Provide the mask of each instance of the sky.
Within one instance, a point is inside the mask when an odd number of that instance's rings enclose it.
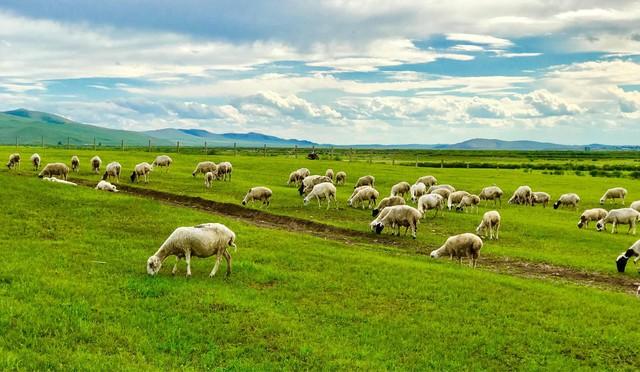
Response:
[[[0,110],[23,108],[60,114],[74,120],[106,127],[139,131],[166,128],[201,128],[217,133],[250,131],[335,144],[413,144],[454,143],[477,137],[510,140],[534,140],[568,144],[604,143],[637,145],[640,140],[640,1],[506,1],[352,0],[278,1],[116,0],[101,2],[78,0],[0,0]]]

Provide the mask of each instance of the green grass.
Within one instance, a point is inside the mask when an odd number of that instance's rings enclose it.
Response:
[[[0,252],[4,258],[0,278],[0,369],[41,370],[45,369],[192,370],[219,368],[249,370],[316,369],[469,369],[632,369],[640,365],[638,332],[632,322],[639,303],[633,296],[552,282],[514,278],[464,266],[369,245],[344,246],[336,242],[281,231],[255,228],[237,221],[129,196],[42,182],[34,178],[10,177],[0,172],[4,213],[0,214]],[[195,259],[192,279],[170,275],[169,260],[156,278],[145,275],[145,262],[175,227],[215,221],[224,223],[237,233],[238,252],[234,254],[234,272],[231,279],[207,278],[213,259]]]

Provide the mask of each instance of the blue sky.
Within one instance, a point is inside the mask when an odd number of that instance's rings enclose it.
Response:
[[[171,127],[208,129],[213,132],[259,132],[285,137],[340,144],[385,143],[452,143],[475,137],[539,140],[570,144],[604,143],[615,144],[636,144],[640,138],[640,6],[637,1],[449,1],[445,2],[361,0],[295,1],[111,1],[107,2],[2,0],[0,10],[0,111],[21,107],[61,114],[75,120],[112,128],[143,130]]]

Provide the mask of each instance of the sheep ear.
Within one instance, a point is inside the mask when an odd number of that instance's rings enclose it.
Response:
[[[625,252],[625,256],[630,257],[639,255],[631,248],[629,249]]]

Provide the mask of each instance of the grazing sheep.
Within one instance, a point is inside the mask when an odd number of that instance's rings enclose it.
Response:
[[[630,208],[622,208],[620,209],[614,209],[608,212],[606,216],[597,222],[596,227],[598,231],[606,230],[606,226],[608,223],[612,223],[612,229],[611,233],[617,233],[617,225],[622,224],[628,224],[629,228],[628,233],[635,235],[636,229],[636,224],[640,217],[640,212]]]
[[[422,213],[415,208],[407,205],[388,206],[381,212],[375,220],[370,223],[371,230],[376,232],[376,234],[380,234],[385,226],[390,226],[392,230],[392,235],[400,235],[400,228],[405,226],[405,236],[410,227],[412,231],[412,238],[416,240],[417,227],[422,216]]]
[[[232,164],[229,162],[222,162],[217,165],[217,168],[215,173],[216,179],[224,181],[231,181],[231,176],[233,169]]]
[[[55,183],[59,183],[72,186],[77,186],[77,184],[75,183],[64,180],[61,180],[54,177],[42,177],[43,180]]]
[[[69,169],[67,165],[63,163],[48,163],[38,175],[39,178],[47,177],[60,176],[65,180],[67,180],[68,172],[69,174]]]
[[[418,199],[417,208],[423,215],[423,218],[426,217],[426,211],[429,210],[434,209],[435,213],[433,217],[437,217],[438,210],[443,210],[443,204],[444,200],[442,196],[438,194],[424,194]]]
[[[344,185],[346,182],[347,176],[346,172],[343,171],[339,171],[336,175],[336,185]]]
[[[20,166],[20,154],[16,153],[14,153],[9,156],[9,160],[7,164],[6,164],[9,169],[13,169],[17,166],[19,170]]]
[[[337,210],[336,187],[330,182],[322,182],[313,186],[312,190],[305,196],[304,201],[305,207],[309,203],[311,199],[316,198],[318,202],[318,207],[321,208],[321,199],[325,199],[327,202],[327,211],[330,207],[331,198],[333,200]]]
[[[79,169],[80,161],[78,157],[79,156],[73,155],[71,159],[71,170],[74,172],[79,172]]]
[[[580,198],[577,194],[573,193],[567,193],[569,194],[565,194],[561,195],[559,199],[553,204],[553,209],[557,209],[561,206],[565,206],[569,207],[570,206],[577,210],[578,204],[580,202]]]
[[[605,204],[606,201],[610,199],[615,203],[615,199],[621,199],[621,204],[624,205],[624,200],[627,194],[627,190],[625,188],[619,187],[615,187],[617,188],[612,188],[607,190],[604,195],[600,198],[600,201],[599,201],[601,205]]]
[[[196,167],[192,174],[193,177],[200,173],[205,174],[208,172],[212,172],[215,174],[217,168],[216,164],[210,161],[205,161],[203,162],[199,162]]]
[[[419,178],[415,183],[422,183],[426,185],[424,186],[430,187],[437,184],[437,180],[434,176],[428,175],[429,176],[424,176]]]
[[[166,155],[160,155],[155,158],[151,165],[154,167],[158,167],[162,168],[166,167],[168,172],[168,170],[170,166],[173,162],[172,158]]]
[[[102,162],[102,161],[99,156],[95,155],[90,161],[92,169],[92,172],[98,174],[100,173],[100,169]]]
[[[445,256],[449,256],[451,259],[456,258],[461,262],[462,257],[469,257],[471,266],[475,269],[480,250],[483,245],[482,239],[476,235],[471,233],[465,233],[457,235],[448,238],[444,244],[439,248],[431,252],[430,256],[433,258],[437,258]]]
[[[39,169],[41,161],[39,154],[35,153],[31,155],[30,160],[34,168],[34,171],[36,171]]]
[[[257,200],[262,202],[262,206],[266,205],[267,209],[270,205],[270,201],[272,196],[272,192],[269,188],[263,187],[252,187],[245,196],[242,202],[242,205],[247,205],[248,201],[252,203]]]
[[[523,204],[527,205],[531,204],[531,199],[532,191],[530,187],[525,185],[526,186],[521,186],[516,189],[511,197],[508,202],[510,204]]]
[[[578,224],[577,223],[578,228],[588,227],[588,223],[592,221],[598,221],[606,217],[608,212],[604,209],[600,208],[595,208],[593,209],[589,209],[584,211],[580,217]]]
[[[325,173],[325,176],[330,178],[333,182],[334,178],[334,173],[333,169],[327,169]]]
[[[290,173],[289,180],[288,179],[287,185],[295,184],[297,187],[304,178],[310,175],[310,171],[306,168],[301,168],[297,170]]]
[[[379,192],[372,187],[366,186],[361,189],[350,198],[347,203],[349,206],[356,207],[358,206],[359,202],[364,210],[365,207],[365,202],[368,202],[367,208],[371,208],[374,207],[377,200],[379,196]]]
[[[215,176],[213,172],[207,172],[204,176],[204,183],[206,188],[211,188],[212,186],[212,184],[215,178]]]
[[[216,255],[216,262],[209,276],[212,277],[216,274],[222,257],[224,257],[227,263],[227,277],[231,274],[232,259],[228,251],[228,247],[232,247],[237,250],[235,243],[236,238],[235,233],[225,226],[218,223],[208,223],[190,227],[180,227],[175,230],[161,246],[155,254],[148,259],[147,264],[147,271],[149,275],[154,275],[158,273],[164,260],[169,256],[176,255],[176,262],[172,270],[172,274],[176,274],[178,261],[183,257],[187,265],[187,277],[191,277],[191,257],[197,257],[204,258]]]
[[[383,198],[379,203],[372,211],[372,216],[375,217],[384,209],[387,207],[397,205],[405,205],[406,203],[405,199],[403,197],[397,196],[388,196],[390,197]]]
[[[531,205],[534,206],[537,204],[542,204],[544,209],[547,206],[551,199],[551,197],[548,193],[544,192],[533,192],[531,196]]]
[[[115,178],[116,183],[119,183],[119,177],[121,173],[122,165],[118,162],[114,161],[114,162],[109,163],[106,167],[105,173],[103,174],[102,179],[103,180],[107,181],[107,178],[110,182],[112,178]]]
[[[623,253],[616,259],[616,263],[618,272],[624,272],[627,262],[630,258],[635,256],[634,265],[637,264],[637,261],[640,260],[640,240],[638,240],[632,245]],[[637,295],[640,295],[640,286],[638,289]]]
[[[132,183],[133,182],[139,182],[140,177],[144,175],[144,182],[148,184],[148,181],[149,175],[153,168],[150,164],[146,162],[143,162],[136,165],[130,177]]]
[[[493,200],[494,204],[494,206],[499,202],[501,208],[501,198],[504,194],[502,190],[497,186],[489,186],[482,189],[479,195],[480,200]]]
[[[476,229],[476,234],[481,236],[488,231],[489,233],[489,239],[491,240],[495,238],[497,241],[499,238],[499,232],[501,221],[501,217],[498,211],[493,210],[488,212],[484,213],[482,220],[478,227]]]
[[[390,194],[390,196],[400,196],[404,197],[406,195],[405,194],[409,193],[411,186],[408,182],[402,181],[392,186]]]
[[[442,189],[446,189],[451,193],[456,191],[455,187],[452,186],[447,184],[444,184],[440,185],[435,185],[431,186],[427,189],[427,193],[431,193],[435,190]]]
[[[639,212],[640,212],[640,200],[639,200],[631,203],[630,208],[631,208]]]
[[[478,206],[480,202],[480,198],[478,196],[474,195],[466,195],[468,196],[463,196],[459,203],[458,203],[456,207],[456,211],[462,211],[466,209],[464,208],[470,207],[471,209],[475,209],[476,213],[478,213]]]
[[[327,182],[334,183],[329,177],[316,175],[305,177],[298,190],[301,196],[305,195],[311,191],[315,185],[323,182]]]
[[[437,188],[439,189],[435,189],[430,192],[426,193],[429,194],[436,194],[442,196],[443,200],[443,204],[444,206],[444,201],[448,200],[449,196],[451,193],[451,191],[449,189],[445,188]]]
[[[369,186],[373,187],[375,182],[375,177],[370,175],[368,175],[359,178],[354,187],[354,189],[361,186]]]
[[[116,186],[107,181],[103,180],[101,180],[94,189],[99,190],[111,192],[118,192]]]
[[[470,196],[471,194],[465,191],[455,191],[450,194],[447,201],[447,206],[448,210],[451,210],[454,204],[456,204],[460,203],[465,196]]]
[[[410,190],[411,200],[413,202],[417,202],[419,198],[423,195],[427,193],[427,188],[425,184],[423,183],[417,183],[415,184],[410,186]]]

